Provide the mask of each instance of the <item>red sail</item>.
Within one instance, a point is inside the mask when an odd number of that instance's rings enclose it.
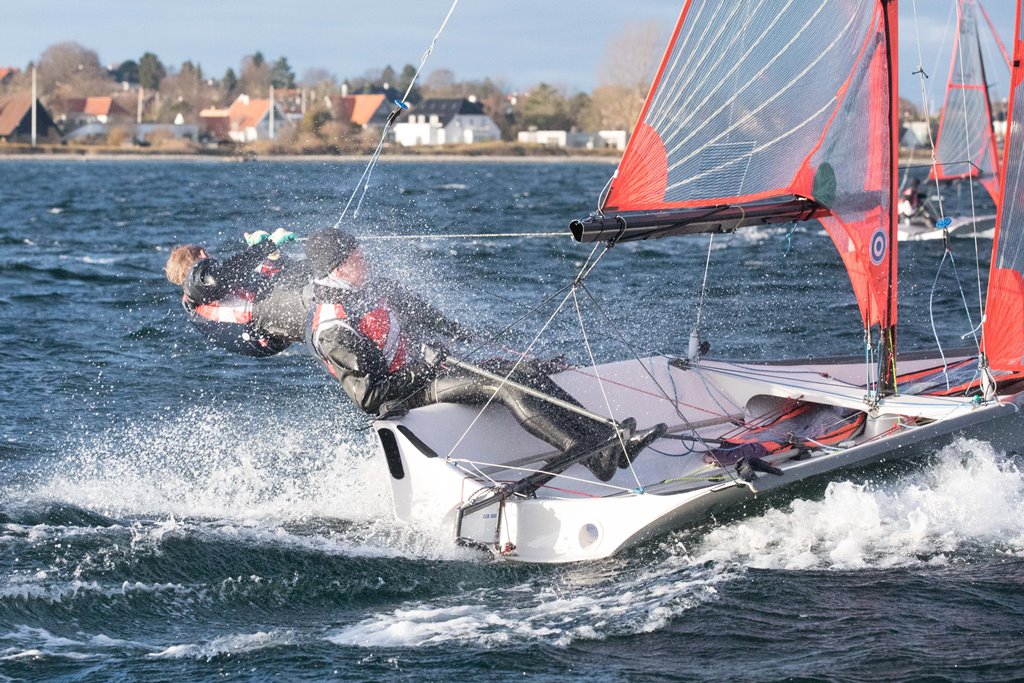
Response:
[[[896,1],[790,0],[783,2],[687,0],[648,97],[602,208],[605,213],[748,205],[765,200],[805,197],[828,209],[830,216],[823,220],[848,269],[865,324],[893,325],[896,313],[893,179],[895,175],[895,117]]]
[[[1021,16],[1021,1],[1018,0],[1006,139],[1004,145],[1002,185],[1004,192],[998,205],[997,220],[983,329],[983,349],[993,370],[1024,371],[1024,23]]]
[[[951,180],[966,178],[977,178],[997,203],[999,194],[997,153],[992,124],[992,116],[980,40],[981,7],[976,0],[957,0],[958,26],[936,146],[937,165],[931,175],[932,179]]]

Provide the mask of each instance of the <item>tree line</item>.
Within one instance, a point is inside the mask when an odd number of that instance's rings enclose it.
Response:
[[[271,86],[279,91],[300,88],[307,90],[307,116],[301,127],[304,132],[319,135],[331,118],[323,98],[333,95],[385,92],[390,96],[404,96],[417,71],[411,63],[396,69],[390,65],[355,76],[340,78],[326,68],[314,67],[297,76],[285,55],[269,58],[261,50],[242,57],[237,69],[229,68],[220,76],[205,73],[200,63],[188,60],[178,65],[167,64],[151,51],[113,66],[103,66],[96,51],[75,42],[64,42],[48,46],[34,64],[30,64],[4,87],[9,91],[27,91],[32,67],[36,66],[38,95],[56,118],[67,112],[70,100],[93,96],[114,96],[132,113],[141,87],[144,98],[144,120],[170,123],[179,115],[194,122],[203,108],[228,106],[240,94],[266,98]],[[655,24],[629,25],[610,44],[597,86],[590,92],[573,92],[558,84],[540,83],[518,92],[499,79],[460,80],[448,69],[436,69],[422,77],[407,98],[412,105],[425,98],[474,96],[508,140],[514,140],[519,131],[533,128],[588,131],[631,128],[640,110],[661,46],[661,33]]]

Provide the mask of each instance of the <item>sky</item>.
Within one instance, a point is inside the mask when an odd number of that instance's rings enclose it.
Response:
[[[371,2],[351,0],[303,0],[289,3],[278,0],[0,0],[0,65],[25,66],[51,44],[71,40],[97,51],[103,64],[117,64],[126,59],[138,59],[145,50],[156,53],[165,64],[178,65],[187,60],[200,63],[207,74],[219,77],[230,66],[237,71],[242,57],[259,50],[271,60],[285,55],[298,77],[308,68],[321,67],[340,77],[358,76],[391,63],[397,70],[407,63],[417,64],[451,5],[451,0],[394,0]],[[424,71],[447,67],[461,80],[492,77],[520,91],[543,81],[572,90],[590,91],[597,83],[599,68],[609,45],[627,22],[655,21],[664,26],[667,36],[678,15],[682,0],[460,0]],[[900,51],[901,92],[910,99],[920,102],[920,88],[912,74],[919,62],[915,35],[919,31],[923,66],[940,91],[944,86],[949,62],[953,0],[917,0],[918,31],[914,32],[914,2],[900,1],[901,46]],[[983,0],[1008,49],[1011,44],[1015,7],[1014,0]],[[1005,95],[1008,72],[993,69],[994,95]]]

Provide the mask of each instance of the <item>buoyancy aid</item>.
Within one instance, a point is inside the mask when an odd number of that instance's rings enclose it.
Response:
[[[324,356],[320,343],[323,333],[334,327],[339,326],[356,335],[370,340],[382,353],[388,373],[393,374],[406,367],[410,363],[409,343],[402,331],[399,319],[383,299],[373,304],[365,306],[365,310],[360,311],[354,308],[351,317],[342,304],[336,303],[320,303],[316,306],[311,325],[311,343],[320,358]],[[336,376],[335,370],[328,365],[328,370]]]
[[[274,355],[284,350],[291,342],[263,333],[253,322],[253,306],[254,296],[246,292],[237,291],[220,299],[193,306],[187,297],[183,297],[182,303],[193,325],[206,337],[218,347],[244,355],[259,357]]]
[[[205,319],[213,322],[246,324],[252,321],[252,314],[253,302],[255,298],[253,294],[242,291],[236,291],[221,299],[197,305],[193,309],[196,314]],[[183,302],[188,309],[187,298],[183,296]]]

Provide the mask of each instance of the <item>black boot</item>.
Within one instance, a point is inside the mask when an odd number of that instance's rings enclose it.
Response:
[[[664,423],[658,423],[652,427],[642,431],[634,433],[626,443],[625,453],[619,450],[617,464],[619,468],[624,469],[628,468],[638,454],[648,447],[652,442],[662,437],[667,430],[667,425]]]

